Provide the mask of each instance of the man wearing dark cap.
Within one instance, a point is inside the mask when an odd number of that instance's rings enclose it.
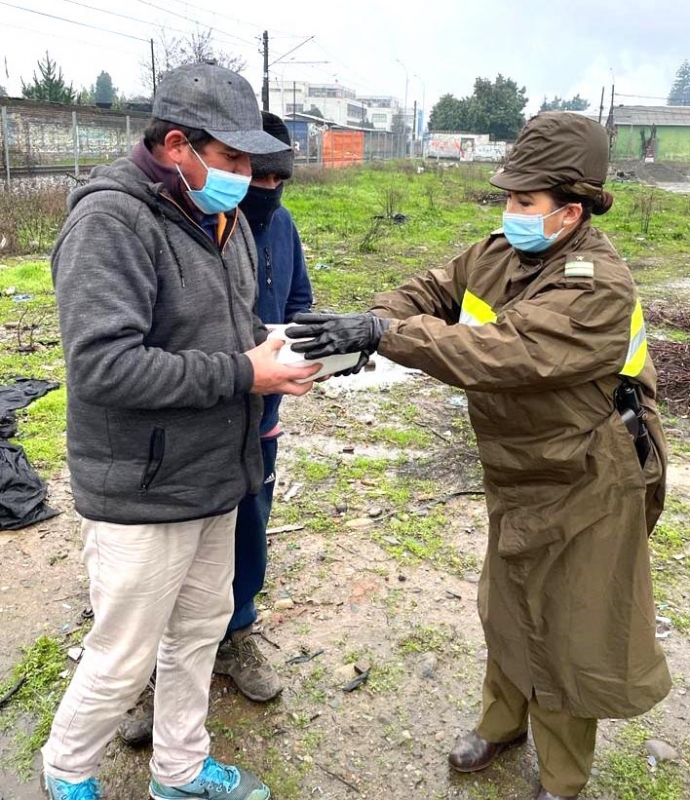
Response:
[[[264,409],[260,427],[264,472],[263,485],[257,494],[248,496],[239,504],[236,531],[234,594],[234,613],[218,651],[214,671],[231,676],[242,693],[253,701],[265,702],[274,698],[282,691],[282,682],[261,651],[252,635],[253,626],[258,616],[254,600],[263,587],[267,563],[267,529],[276,477],[275,468],[279,437],[281,433],[279,414],[280,394],[264,396]],[[312,294],[299,235],[289,211],[280,203],[285,182],[293,175],[294,155],[287,127],[278,115],[262,111],[263,130],[291,147],[286,151],[250,155],[252,178],[247,195],[240,205],[254,236],[258,258],[258,298],[256,312],[266,325],[289,323],[296,313],[308,311],[312,304]]]
[[[255,315],[256,267],[250,229],[237,207],[249,187],[250,155],[284,151],[287,146],[263,131],[261,116],[252,88],[243,77],[216,65],[198,64],[173,69],[160,83],[154,100],[153,119],[130,157],[93,170],[90,182],[70,195],[70,212],[53,252],[52,262],[67,369],[68,391],[68,459],[76,508],[81,516],[94,619],[79,666],[57,712],[43,753],[47,791],[52,800],[94,800],[101,795],[96,775],[104,749],[156,666],[154,743],[149,791],[153,799],[267,800],[270,790],[250,772],[216,762],[209,754],[209,737],[205,727],[210,679],[217,648],[231,613],[235,523],[239,501],[262,485],[259,428],[263,393],[304,394],[312,383],[296,383],[318,370],[279,365],[273,356],[281,341],[265,341],[268,332]]]
[[[466,774],[486,768],[509,747],[524,744],[530,723],[541,774],[537,800],[574,800],[588,780],[593,759],[598,718],[629,718],[647,712],[669,692],[671,681],[663,652],[655,637],[655,615],[647,540],[664,506],[665,442],[655,402],[656,374],[648,353],[642,310],[629,269],[604,234],[591,225],[591,214],[605,214],[614,200],[603,188],[608,167],[608,138],[601,124],[578,114],[553,112],[538,115],[524,127],[504,169],[490,180],[508,193],[502,227],[446,264],[377,297],[369,313],[348,315],[299,314],[288,336],[316,338],[291,346],[314,359],[341,352],[377,352],[403,365],[418,368],[441,381],[465,389],[484,474],[489,523],[487,551],[477,596],[488,652],[481,717],[474,731],[458,737],[449,755],[450,767]]]

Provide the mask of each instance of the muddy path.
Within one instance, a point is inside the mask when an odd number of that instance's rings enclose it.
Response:
[[[326,381],[304,398],[287,398],[283,407],[285,434],[280,441],[275,508],[271,524],[268,581],[258,603],[261,613],[258,642],[284,679],[284,694],[267,706],[250,702],[237,692],[231,679],[214,678],[209,721],[215,758],[251,767],[268,782],[276,799],[380,800],[391,797],[413,800],[531,799],[539,783],[535,752],[530,741],[478,776],[459,776],[448,771],[447,754],[455,735],[471,728],[480,710],[485,650],[475,597],[487,531],[479,465],[462,392],[378,358],[377,369],[352,379]],[[42,633],[60,635],[83,623],[88,601],[78,529],[65,474],[52,483],[51,502],[65,513],[34,528],[0,536],[0,557],[2,565],[0,675],[18,660],[20,647]],[[671,695],[644,719],[601,723],[594,777],[581,797],[588,799],[690,797],[690,638],[671,624],[659,629],[675,681]],[[145,800],[149,750],[130,751],[113,741],[104,762],[103,781],[107,800]],[[28,800],[42,796],[35,775],[22,782],[8,762],[13,744],[9,734],[1,740],[0,795],[1,800]],[[690,457],[681,450],[673,456],[670,483],[679,508],[690,502]],[[645,738],[663,739],[678,755],[668,767],[653,763],[640,743]],[[656,564],[664,578],[673,569],[674,587],[685,580],[685,549],[670,564]],[[686,794],[658,794],[654,770],[686,786]],[[681,613],[686,599],[683,586],[669,595]],[[368,679],[348,692],[343,688],[368,669]]]

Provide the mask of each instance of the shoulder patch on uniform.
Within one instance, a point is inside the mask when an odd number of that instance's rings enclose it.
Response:
[[[571,256],[564,266],[564,274],[566,278],[594,278],[594,265],[592,261],[588,260],[583,256]]]

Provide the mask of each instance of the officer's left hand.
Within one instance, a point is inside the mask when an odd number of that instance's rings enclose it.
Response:
[[[297,313],[292,321],[296,324],[287,328],[285,332],[286,336],[293,339],[307,338],[309,341],[297,342],[291,345],[292,350],[303,354],[307,360],[323,358],[329,355],[362,352],[368,358],[356,366],[354,371],[361,369],[370,355],[376,350],[383,334],[390,324],[389,320],[378,317],[370,312],[360,314],[337,314]]]

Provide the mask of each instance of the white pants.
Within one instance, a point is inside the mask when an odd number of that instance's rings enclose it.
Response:
[[[123,525],[83,520],[84,561],[89,575],[94,624],[84,642],[84,653],[56,714],[49,739],[42,750],[46,773],[54,777],[76,783],[96,775],[104,749],[114,735],[126,711],[134,705],[157,663],[151,774],[164,785],[180,786],[196,778],[209,751],[209,737],[205,727],[211,676],[218,644],[225,631],[233,609],[233,593],[235,511],[225,515],[181,523],[141,525]]]

